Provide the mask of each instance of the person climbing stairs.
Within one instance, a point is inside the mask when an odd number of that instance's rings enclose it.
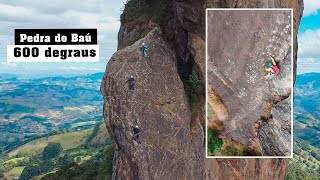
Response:
[[[140,127],[139,129],[138,125],[134,126],[132,126],[133,130],[134,139],[137,143],[138,141],[138,144],[141,144],[140,137]]]
[[[143,56],[147,58],[148,45],[146,43],[142,43],[141,51],[142,51]]]
[[[135,80],[133,76],[130,76],[129,80],[128,78],[129,84],[129,88],[130,90],[134,90]]]

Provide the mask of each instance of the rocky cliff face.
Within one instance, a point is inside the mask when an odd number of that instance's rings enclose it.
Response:
[[[119,49],[109,61],[101,86],[101,91],[104,98],[104,116],[107,127],[114,144],[117,148],[114,159],[114,168],[113,179],[285,179],[287,166],[287,160],[281,159],[206,159],[204,141],[204,103],[199,103],[196,117],[191,111],[189,103],[176,67],[181,65],[186,74],[192,68],[201,74],[204,82],[205,63],[205,7],[212,7],[262,7],[285,7],[294,8],[295,16],[295,34],[297,30],[302,11],[302,1],[276,0],[263,1],[259,0],[252,1],[246,0],[208,1],[175,0],[171,1],[165,1],[171,3],[167,11],[171,13],[172,17],[160,27],[149,21],[142,25],[134,25],[123,22],[119,35]],[[141,136],[142,145],[137,144],[133,139],[132,131],[130,125],[140,125],[142,131]],[[143,58],[140,50],[141,42],[146,42],[150,45],[149,58]],[[129,92],[127,80],[130,75],[136,76],[136,89]]]
[[[202,147],[203,139],[193,139],[190,127],[191,121],[190,112],[183,86],[177,71],[176,58],[174,53],[163,40],[159,28],[155,28],[146,35],[146,37],[138,41],[131,46],[125,48],[117,52],[110,60],[108,64],[101,88],[105,98],[105,109],[104,114],[108,129],[112,132],[113,139],[117,150],[115,154],[115,171],[113,175],[114,179],[185,179],[189,178],[196,179],[199,175],[203,174],[203,169],[198,169],[204,164],[197,157],[197,151],[196,147]],[[142,144],[138,144],[133,139],[132,126],[139,125],[142,132],[141,137]],[[143,57],[140,49],[142,42],[150,44],[148,54],[150,58]],[[127,80],[132,74],[135,79],[136,85],[134,90],[129,90]]]
[[[196,35],[204,41],[205,39],[205,8],[293,8],[294,18],[294,45],[295,47],[294,56],[296,60],[297,44],[297,36],[298,29],[302,15],[303,9],[303,0],[269,0],[265,1],[261,0],[213,0],[202,1],[181,0],[174,1],[175,23],[177,27],[178,26],[183,29],[182,31],[187,34],[186,36],[188,37]],[[296,61],[294,61],[294,72],[296,69]],[[185,51],[188,52],[188,50]]]

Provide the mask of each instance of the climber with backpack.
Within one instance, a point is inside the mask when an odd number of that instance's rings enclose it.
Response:
[[[128,78],[129,84],[129,88],[130,90],[134,90],[135,81],[133,76],[130,76],[129,80]]]
[[[140,127],[139,129],[138,125],[134,126],[132,126],[133,130],[134,140],[138,142],[140,144],[141,144],[140,137]]]
[[[142,51],[143,56],[147,58],[148,45],[146,43],[142,43],[141,51]]]
[[[264,69],[267,73],[267,75],[263,77],[267,78],[266,79],[270,78],[272,74],[277,75],[279,74],[279,68],[276,63],[273,57],[271,55],[270,57],[271,61],[269,61],[267,62],[267,66],[264,67]]]

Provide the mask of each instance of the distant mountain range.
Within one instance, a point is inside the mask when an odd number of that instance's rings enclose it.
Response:
[[[293,159],[290,160],[290,164],[287,179],[315,179],[315,177],[319,177],[320,167],[320,124],[319,126],[320,118],[320,77],[320,73],[309,73],[305,74],[297,75],[294,91],[294,140],[293,148],[294,154]]]
[[[3,74],[0,74],[0,79],[5,79],[16,78],[20,77],[17,75],[5,73],[1,73]]]
[[[310,73],[297,76],[297,80],[295,86],[294,116],[295,117],[294,126],[294,135],[299,138],[308,142],[312,145],[316,147],[320,148],[320,135],[319,137],[320,131],[320,73]]]
[[[102,105],[103,101],[100,91],[100,85],[103,73],[97,73],[95,74],[76,76],[68,78],[64,77],[49,77],[34,79],[25,79],[15,75],[9,74],[0,74],[0,147],[28,136],[48,134],[57,131],[86,128],[91,127],[97,122],[103,121],[102,110]]]

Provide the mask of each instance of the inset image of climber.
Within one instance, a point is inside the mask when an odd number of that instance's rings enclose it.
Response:
[[[292,93],[293,89],[293,47],[292,10],[287,9],[267,10],[246,10],[230,9],[226,10],[211,9],[207,11],[207,31],[206,36],[207,40],[206,51],[207,62],[206,66],[207,70],[207,100],[207,157],[235,157],[239,156],[292,157],[294,152],[291,146],[293,141],[291,128],[293,123],[293,117],[292,113],[293,103]]]

